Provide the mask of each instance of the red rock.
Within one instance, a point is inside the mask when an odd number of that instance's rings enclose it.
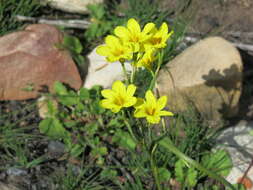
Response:
[[[79,72],[69,53],[65,50],[61,50],[55,46],[63,41],[63,35],[59,30],[52,26],[44,24],[35,24],[27,27],[22,31],[11,33],[0,38],[0,100],[21,100],[35,98],[39,95],[39,91],[42,90],[43,86],[47,86],[50,92],[52,92],[54,81],[60,81],[67,84],[74,89],[79,89],[82,85],[82,81]],[[29,92],[22,90],[29,85],[32,85],[34,90]]]

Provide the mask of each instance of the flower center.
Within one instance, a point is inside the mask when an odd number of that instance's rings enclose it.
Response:
[[[153,116],[155,113],[156,109],[154,108],[146,108],[146,110],[145,110],[147,114]]]
[[[161,37],[157,38],[153,37],[155,38],[151,38],[150,40],[153,45],[161,43],[162,39]]]
[[[133,35],[130,40],[130,42],[139,42],[139,37],[137,35]]]
[[[115,104],[119,106],[123,106],[125,102],[124,98],[120,96],[117,96],[114,101],[114,105]]]
[[[116,49],[113,53],[114,57],[115,55],[116,57],[121,55],[125,53],[124,52],[122,49]]]

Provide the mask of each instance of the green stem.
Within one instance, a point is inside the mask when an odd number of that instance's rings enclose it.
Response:
[[[215,179],[223,184],[227,186],[233,190],[236,190],[234,186],[227,181],[227,180],[213,172],[210,171],[202,166],[197,162],[186,155],[176,148],[175,146],[168,137],[166,137],[164,138],[158,142],[160,145],[166,148],[177,156],[181,159],[185,161],[191,165],[207,175],[212,178]]]
[[[157,147],[157,145],[156,143],[152,149],[150,159],[151,167],[153,175],[154,176],[156,185],[158,190],[162,190],[160,183],[159,176],[158,177],[158,172],[154,158],[154,154]]]
[[[155,85],[158,73],[161,67],[163,60],[164,52],[162,49],[162,51],[158,53],[158,65],[155,72],[151,71],[152,76],[152,80],[149,87],[149,90],[153,90]]]
[[[121,62],[121,67],[122,65],[123,72],[125,76],[126,81],[126,85],[127,85],[129,84],[129,80],[126,69],[124,63]]]
[[[134,64],[133,63],[132,69],[131,78],[130,79],[130,83],[133,84],[134,82],[135,75],[136,71],[136,68]]]
[[[131,126],[127,120],[126,118],[125,120],[126,116],[124,111],[122,111],[124,120],[124,122],[126,125],[129,132],[133,139],[137,142],[137,139],[134,134],[132,130]]]

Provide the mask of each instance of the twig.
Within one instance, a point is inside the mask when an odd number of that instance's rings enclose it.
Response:
[[[85,29],[87,29],[91,23],[89,21],[81,20],[51,20],[39,18],[17,15],[16,18],[19,21],[26,21],[40,23],[55,25],[62,26],[70,28]],[[242,50],[251,51],[253,52],[253,45],[241,43],[232,42],[236,47],[242,49]],[[199,38],[187,36],[185,38],[186,41],[194,43],[200,40],[200,38]],[[231,34],[235,35],[239,35],[243,33],[239,32],[231,32]],[[248,32],[250,33],[244,33],[246,36],[246,34],[250,36],[251,34],[253,37],[253,32]]]
[[[241,43],[237,43],[233,42],[231,43],[238,48],[243,49],[241,50],[252,51],[253,53],[253,45]],[[187,37],[184,38],[185,40],[189,42],[194,43],[200,40],[200,38],[192,37],[187,36]]]
[[[249,171],[252,167],[253,165],[253,157],[251,161],[251,162],[248,167],[243,176],[240,180],[239,183],[243,183],[244,179],[246,178]]]
[[[51,20],[39,18],[23,16],[19,15],[17,15],[16,18],[19,21],[27,22],[26,21],[46,24],[62,26],[69,28],[86,29],[88,28],[91,23],[89,21],[81,20]]]

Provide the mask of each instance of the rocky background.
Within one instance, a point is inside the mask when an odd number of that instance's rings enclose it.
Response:
[[[184,39],[180,45],[180,53],[170,61],[160,73],[158,78],[157,89],[160,95],[167,95],[170,101],[168,105],[175,112],[185,111],[190,101],[209,122],[211,127],[215,127],[221,122],[225,123],[226,128],[218,139],[217,144],[226,146],[233,159],[234,167],[227,179],[231,182],[236,183],[247,172],[245,179],[248,189],[253,189],[253,168],[249,167],[253,158],[253,137],[249,134],[253,127],[252,121],[253,117],[253,23],[253,2],[249,0],[189,0],[182,7],[178,0],[157,0],[160,4],[162,9],[169,8],[170,12],[168,21],[173,23],[178,14],[187,21],[188,27]],[[36,102],[41,92],[52,91],[52,86],[55,80],[61,81],[78,90],[82,85],[89,88],[97,83],[106,88],[110,86],[114,80],[123,78],[122,70],[118,63],[108,64],[104,58],[95,53],[95,48],[89,52],[86,57],[89,64],[80,70],[75,64],[70,54],[67,50],[56,48],[55,44],[61,43],[63,39],[63,33],[53,25],[27,23],[25,27],[19,31],[10,33],[0,37],[0,107],[1,113],[17,109],[22,110],[24,104],[31,102]],[[7,171],[0,172],[0,190],[15,190],[20,188],[11,185],[21,182],[26,184],[34,190],[56,188],[44,183],[34,185],[31,180],[33,175],[43,176],[42,178],[45,182],[47,177],[42,174],[39,167],[31,173],[22,169],[10,167]],[[83,1],[79,0],[53,0],[48,4],[52,7],[73,14],[74,18],[81,14],[88,14],[86,5],[90,3],[103,2],[98,0]],[[63,154],[64,148],[61,142],[53,142],[47,143],[43,142],[29,145],[46,149],[48,155]],[[35,124],[40,117],[38,108],[31,120],[24,121],[23,125],[30,123]],[[29,114],[30,110],[24,110],[17,118]],[[122,7],[127,6],[122,0]],[[127,69],[131,69],[131,65],[127,65]],[[31,87],[33,90],[23,90]],[[57,167],[54,161],[52,167]],[[48,2],[45,0],[40,3]]]

